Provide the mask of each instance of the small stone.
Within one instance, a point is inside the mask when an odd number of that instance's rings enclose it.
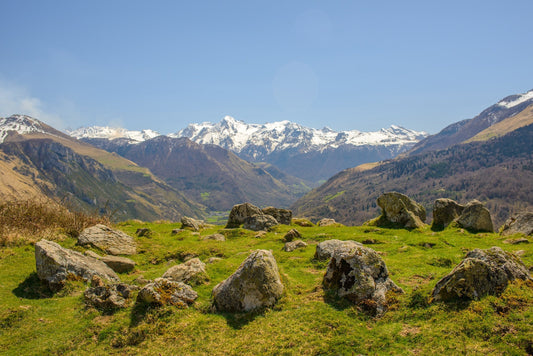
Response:
[[[138,302],[157,305],[161,306],[166,305],[171,305],[183,308],[187,308],[190,305],[197,299],[198,295],[190,286],[182,282],[178,282],[162,278],[156,278],[153,282],[146,285],[139,291],[137,298]]]
[[[208,276],[205,269],[206,265],[201,261],[197,258],[193,258],[181,264],[173,266],[164,273],[162,277],[163,278],[179,282],[201,284],[209,280]]]
[[[105,286],[101,286],[88,288],[84,293],[85,301],[86,305],[91,305],[98,309],[111,310],[109,309],[125,308],[131,296],[132,288],[126,284],[121,283]]]
[[[302,236],[301,235],[299,231],[295,229],[292,229],[286,233],[284,237],[284,241],[287,242],[293,241],[295,239],[301,239]]]
[[[174,229],[171,231],[171,235],[176,235],[185,230],[181,229]]]
[[[206,263],[209,264],[215,263],[222,260],[222,258],[216,257],[210,257],[207,261]]]
[[[300,240],[294,240],[296,241],[292,241],[285,243],[283,250],[287,252],[291,252],[297,249],[303,248],[307,247],[307,245],[304,241]]]
[[[217,233],[215,234],[213,234],[205,236],[200,238],[202,240],[208,240],[221,241],[225,241],[226,239],[224,235]]]
[[[255,235],[254,237],[257,238],[262,238],[266,236],[267,235],[267,231],[258,231]]]
[[[525,238],[519,238],[515,239],[508,239],[503,241],[503,243],[516,245],[517,244],[528,244],[529,242],[529,240]]]

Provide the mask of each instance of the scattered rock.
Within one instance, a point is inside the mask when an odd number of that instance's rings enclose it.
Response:
[[[99,258],[103,262],[113,270],[118,273],[124,273],[129,272],[133,270],[136,264],[133,260],[123,257],[106,255]]]
[[[66,280],[70,278],[80,278],[86,281],[91,281],[93,276],[96,275],[102,279],[109,282],[120,282],[119,278],[114,271],[109,268],[106,264],[94,258],[85,256],[78,252],[67,249],[62,247],[57,243],[46,240],[41,240],[35,244],[36,271],[41,280],[47,283],[52,291],[57,291],[62,288]]]
[[[366,239],[362,241],[362,244],[366,244],[364,245],[371,244],[377,244],[380,242],[374,239],[370,238],[368,239]]]
[[[429,242],[420,242],[418,245],[425,248],[432,248],[437,245],[435,244],[437,243]]]
[[[283,250],[287,252],[291,252],[297,249],[303,248],[307,247],[307,245],[304,241],[300,240],[296,240],[294,241],[286,242],[284,246]]]
[[[313,227],[314,225],[311,221],[305,218],[294,218],[293,220],[292,218],[292,223],[299,226],[304,227]]]
[[[388,226],[410,229],[420,228],[424,226],[424,222],[426,218],[426,213],[424,207],[403,194],[395,192],[391,192],[381,195],[377,200],[377,204],[382,208],[382,215],[373,223],[377,226],[389,227]]]
[[[266,215],[261,213],[261,214],[252,215],[251,217],[247,217],[244,222],[243,228],[254,231],[258,231],[262,230],[267,231],[271,229],[274,226],[279,225],[276,219],[269,215]]]
[[[316,250],[314,258],[318,260],[326,260],[332,257],[335,250],[340,249],[350,249],[355,247],[362,246],[360,243],[352,240],[343,240],[331,239],[333,240],[328,240],[321,242],[316,246]]]
[[[222,260],[222,258],[218,257],[211,257],[207,260],[207,264],[210,264],[215,263]]]
[[[146,285],[140,290],[137,297],[137,301],[142,303],[153,304],[161,306],[166,305],[171,305],[186,308],[190,305],[197,299],[198,295],[190,286],[182,282],[173,281],[163,278],[156,278],[153,282]]]
[[[387,309],[388,302],[386,294],[390,291],[397,293],[403,293],[403,290],[399,287],[389,278],[389,274],[386,266],[381,257],[373,250],[362,245],[358,245],[348,249],[336,249],[332,256],[325,275],[323,283],[326,289],[335,290],[338,296],[345,298],[379,316],[383,314]]]
[[[529,243],[529,240],[525,238],[518,238],[516,239],[508,239],[503,241],[503,243],[510,244],[525,244]]]
[[[128,301],[131,297],[132,291],[132,287],[126,284],[121,283],[119,284],[115,284],[88,288],[84,293],[85,303],[99,309],[110,310],[127,307]]]
[[[201,236],[201,240],[208,240],[221,241],[225,241],[226,239],[224,235],[217,233],[206,236],[202,237]]]
[[[451,301],[460,299],[477,300],[483,296],[488,295],[500,295],[505,289],[510,281],[517,279],[526,280],[532,280],[529,272],[518,256],[503,251],[500,247],[493,247],[486,250],[474,249],[468,253],[463,261],[458,265],[447,275],[438,282],[432,292],[432,296],[435,301]]]
[[[244,224],[245,220],[250,217],[254,215],[259,215],[263,214],[261,209],[249,203],[242,204],[234,205],[229,215],[229,216],[226,228],[237,228]]]
[[[152,282],[152,281],[147,279],[142,276],[138,276],[133,282],[139,285],[143,286],[147,284]]]
[[[296,229],[292,229],[286,233],[284,237],[284,241],[287,242],[293,241],[295,239],[299,239],[302,237],[300,233]]]
[[[185,230],[181,229],[174,229],[171,231],[171,235],[176,235]]]
[[[255,235],[254,237],[257,238],[262,238],[266,236],[267,232],[268,231],[258,231]]]
[[[528,236],[533,236],[533,212],[523,212],[514,214],[505,222],[501,229],[501,236],[507,236],[520,233]]]
[[[460,217],[456,220],[459,226],[463,228],[472,232],[492,232],[494,231],[490,213],[479,201],[473,200],[466,205]]]
[[[209,280],[208,276],[205,269],[206,265],[198,258],[193,258],[183,263],[170,268],[163,274],[162,278],[172,280],[178,282],[182,282],[190,284],[193,283],[197,285],[201,284]]]
[[[136,253],[136,247],[134,239],[130,236],[119,230],[116,230],[101,224],[100,224],[84,229],[78,237],[78,244],[83,246],[88,245],[92,246],[104,251],[109,254],[114,255],[131,255]]]
[[[148,228],[140,228],[136,230],[136,235],[139,237],[150,237],[152,233],[152,231]]]
[[[213,310],[221,312],[247,312],[273,306],[281,296],[284,288],[281,282],[277,265],[274,257],[270,251],[264,250],[256,250],[250,254],[235,272],[229,277],[213,288]]]
[[[320,227],[324,227],[337,225],[337,222],[333,219],[327,218],[323,218],[316,224]]]
[[[292,211],[285,209],[280,209],[273,207],[267,207],[263,209],[262,208],[262,212],[267,215],[273,216],[278,222],[279,224],[290,225],[292,220]]]
[[[432,229],[437,230],[441,230],[445,228],[452,222],[458,218],[462,213],[465,207],[465,206],[459,204],[453,200],[445,198],[441,198],[436,200],[434,204],[433,213],[433,218]]]
[[[181,222],[182,226],[181,229],[189,229],[194,231],[198,231],[204,226],[204,222],[196,219],[185,216],[181,218]]]

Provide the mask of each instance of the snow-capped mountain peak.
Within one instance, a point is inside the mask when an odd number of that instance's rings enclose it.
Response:
[[[157,132],[149,129],[138,131],[133,131],[118,127],[100,126],[92,126],[90,127],[84,127],[74,130],[68,130],[67,132],[69,135],[78,139],[85,138],[103,138],[112,140],[119,138],[126,138],[133,144],[142,142],[161,135]]]
[[[510,108],[514,107],[532,99],[533,99],[533,90],[531,90],[523,94],[513,95],[505,98],[499,102],[498,101],[497,105],[505,107],[509,109]]]
[[[43,123],[29,116],[16,114],[18,115],[12,115],[6,118],[0,118],[0,143],[3,142],[10,132],[15,132],[22,135],[25,134],[38,132],[43,133],[47,132],[46,128],[43,125]]]

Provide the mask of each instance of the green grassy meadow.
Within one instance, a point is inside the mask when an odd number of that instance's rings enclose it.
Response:
[[[508,245],[498,234],[481,233],[475,235],[454,227],[436,233],[428,229],[410,231],[369,227],[319,227],[279,226],[261,238],[255,238],[255,232],[242,229],[224,230],[222,226],[212,226],[196,233],[187,230],[171,236],[171,231],[181,225],[176,223],[146,223],[127,221],[116,226],[133,237],[137,228],[146,227],[153,230],[151,237],[136,238],[138,254],[129,257],[138,263],[134,271],[120,276],[124,282],[134,284],[137,278],[153,279],[159,277],[169,268],[190,256],[197,256],[205,263],[210,256],[222,258],[206,266],[210,282],[192,287],[200,294],[197,300],[189,309],[147,307],[135,304],[114,313],[106,313],[84,306],[83,295],[86,285],[80,282],[70,282],[60,293],[52,294],[40,284],[35,272],[34,246],[27,242],[0,248],[0,355],[263,355],[356,355],[403,354],[428,355],[482,354],[487,355],[525,355],[533,350],[533,287],[531,283],[515,282],[499,297],[489,296],[473,302],[452,304],[428,303],[428,296],[437,281],[452,270],[470,249],[497,246],[511,252],[523,250],[522,261],[529,267],[533,266],[533,244]],[[392,280],[405,290],[383,317],[376,319],[343,300],[339,300],[322,289],[322,279],[328,263],[313,260],[316,244],[327,239],[356,240],[379,252],[387,264]],[[210,311],[212,287],[233,273],[247,256],[255,249],[271,249],[278,263],[285,294],[274,308],[251,314],[217,314]],[[284,233],[295,227],[309,244],[307,248],[289,253],[282,251]],[[72,237],[59,236],[58,241],[62,246],[83,252]],[[225,242],[201,241],[200,236],[222,232],[228,238]]]

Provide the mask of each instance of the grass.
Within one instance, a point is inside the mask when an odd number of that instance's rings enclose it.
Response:
[[[221,226],[213,226],[201,231],[200,236],[220,232],[226,236],[226,242],[201,241],[198,233],[184,231],[171,236],[172,229],[179,228],[181,224],[168,222],[154,223],[127,221],[117,225],[120,229],[133,236],[137,228],[146,227],[152,230],[151,238],[137,238],[138,254],[130,257],[138,263],[134,271],[119,277],[128,284],[140,277],[151,279],[161,276],[167,269],[190,256],[197,256],[204,262],[210,257],[219,257],[223,259],[207,265],[208,282],[194,287],[200,297],[188,310],[171,307],[152,308],[135,305],[112,314],[105,314],[83,305],[82,295],[85,285],[73,281],[66,290],[54,295],[44,290],[36,277],[33,245],[26,243],[0,247],[0,353],[8,355],[34,354],[101,355],[107,354],[128,355],[178,354],[203,355],[245,355],[268,354],[284,355],[391,354],[450,354],[526,355],[533,347],[533,287],[525,283],[514,283],[499,297],[490,296],[465,304],[428,304],[429,293],[439,279],[448,273],[471,249],[499,246],[508,251],[525,250],[522,259],[529,268],[533,265],[533,248],[531,244],[508,245],[496,234],[471,234],[455,228],[434,232],[428,229],[408,231],[370,227],[320,227],[280,226],[259,239],[254,232],[241,229],[226,230]],[[375,319],[346,302],[327,296],[321,285],[327,263],[312,260],[316,243],[331,238],[375,241],[369,246],[382,254],[392,278],[405,292],[382,318]],[[211,292],[214,286],[234,272],[251,251],[257,249],[271,249],[277,261],[285,290],[284,295],[274,308],[255,314],[218,314],[210,312]],[[284,234],[295,227],[310,246],[290,253],[282,251]],[[83,252],[72,237],[61,240],[63,246]]]

